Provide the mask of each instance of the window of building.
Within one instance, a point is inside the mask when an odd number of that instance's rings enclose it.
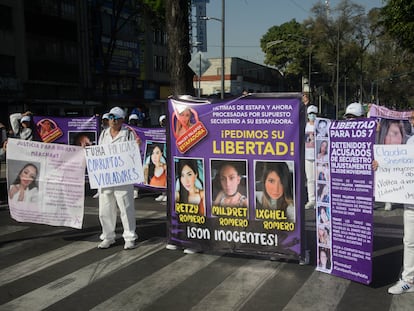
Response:
[[[0,30],[6,30],[10,31],[13,30],[13,21],[12,17],[13,15],[12,8],[8,6],[2,5],[0,5]]]

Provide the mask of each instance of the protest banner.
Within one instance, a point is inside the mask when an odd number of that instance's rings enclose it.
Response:
[[[168,171],[167,164],[167,155],[166,132],[166,128],[145,128],[128,125],[126,126],[132,130],[133,130],[140,142],[139,149],[142,161],[142,166],[144,170],[144,181],[139,184],[134,184],[135,187],[141,188],[152,191],[165,191],[167,186],[167,175]],[[154,174],[153,174],[155,166],[162,167],[163,169],[162,177],[158,179],[154,178]]]
[[[414,204],[414,144],[408,145],[375,145],[374,148],[375,158],[378,163],[378,167],[375,173],[375,197],[378,202],[389,202],[407,204]]]
[[[169,243],[188,248],[272,256],[299,259],[304,255],[302,206],[304,189],[303,165],[304,127],[304,107],[299,93],[269,94],[253,95],[222,102],[211,103],[205,100],[189,100],[169,99],[168,110],[170,122],[167,135],[167,142],[170,150],[168,187],[171,199],[168,204],[169,234]]]
[[[66,226],[81,229],[82,225],[84,212],[84,185],[85,163],[84,150],[80,147],[14,139],[10,138],[7,147],[7,177],[10,213],[12,218],[18,221],[52,225],[57,226]]]
[[[141,159],[137,141],[127,141],[112,144],[105,144],[89,146],[85,148],[86,162],[91,190],[92,189],[104,188],[137,183],[142,183],[144,179]]]
[[[100,131],[99,118],[94,116],[90,117],[62,117],[40,116],[34,116],[33,119],[35,126],[35,131],[34,131],[36,140],[45,142],[75,145],[80,145],[79,139],[82,135],[88,137],[91,144],[96,144],[98,136]]]
[[[316,213],[317,239],[317,270],[366,284],[370,283],[372,279],[373,221],[373,179],[374,173],[372,168],[373,150],[376,134],[376,121],[372,119],[360,119],[339,121],[317,118],[315,123],[316,133],[316,147],[315,151],[316,167],[316,185],[317,209]]]

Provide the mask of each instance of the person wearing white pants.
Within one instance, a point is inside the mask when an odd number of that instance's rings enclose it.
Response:
[[[308,121],[305,128],[305,139],[306,137],[305,146],[305,171],[307,182],[308,201],[305,206],[306,209],[314,208],[316,199],[315,196],[315,125],[314,125],[317,113],[318,113],[318,109],[315,105],[311,105],[307,107],[307,113]]]
[[[121,221],[123,226],[123,237],[125,242],[124,249],[131,249],[135,248],[135,241],[137,238],[136,231],[136,225],[133,186],[133,184],[117,186],[99,189],[99,218],[102,228],[102,233],[99,238],[103,241],[97,247],[101,249],[109,248],[115,241],[116,234],[115,233],[117,214],[117,207],[119,208]],[[109,113],[109,128],[103,131],[99,138],[99,144],[107,144],[127,141],[136,140],[133,132],[123,125],[125,114],[123,110],[118,107],[113,107]]]
[[[388,293],[396,295],[406,293],[414,292],[414,205],[405,204],[403,218],[404,222],[403,253],[403,270],[401,275],[401,279],[394,285],[388,289]]]

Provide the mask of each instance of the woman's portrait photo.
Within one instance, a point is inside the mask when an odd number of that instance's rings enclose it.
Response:
[[[158,187],[166,187],[167,183],[167,167],[165,154],[166,152],[166,143],[147,142],[146,151],[146,155],[143,167],[144,169],[144,183],[151,186]]]
[[[198,209],[200,215],[205,215],[205,204],[204,181],[204,168],[203,159],[175,158],[175,174],[176,178],[175,191],[175,201],[178,203],[183,203],[197,205]]]
[[[15,203],[19,202],[30,203],[36,203],[38,200],[38,187],[39,163],[27,163],[23,165],[20,161],[16,161],[16,165],[20,164],[21,168],[18,173],[11,185],[10,183],[8,197],[9,195],[9,201]],[[10,176],[10,170],[9,173]]]
[[[329,181],[329,173],[328,164],[326,163],[318,163],[317,166],[317,180],[320,181]]]
[[[286,162],[256,162],[255,166],[256,180],[256,209],[271,209],[284,211],[288,221],[295,222],[295,211],[293,183],[293,163],[291,163],[292,171]]]
[[[328,141],[324,140],[320,142],[318,142],[317,154],[316,159],[319,161],[328,162],[329,158],[328,151]]]
[[[319,206],[318,211],[318,222],[319,224],[323,224],[329,226],[330,226],[330,216],[329,209],[325,206]]]
[[[330,248],[323,247],[319,247],[318,252],[318,267],[325,270],[330,270],[331,268],[331,255]]]
[[[377,138],[377,144],[405,144],[407,139],[407,133],[405,129],[404,121],[400,120],[382,119],[379,124],[379,132]]]
[[[318,243],[323,245],[328,246],[330,245],[330,230],[328,226],[323,224],[319,224],[321,225],[318,225]]]
[[[185,109],[177,113],[176,116],[177,118],[175,126],[175,131],[174,133],[176,138],[183,136],[185,132],[186,133],[188,129],[194,125],[194,123],[192,119],[193,117],[193,113],[192,113],[190,108],[185,108]]]
[[[213,205],[231,207],[248,207],[248,201],[246,183],[246,161],[240,161],[212,160],[211,162],[213,186],[212,197]]]
[[[320,202],[324,203],[328,203],[330,202],[329,187],[327,184],[318,184],[317,195],[317,200]]]

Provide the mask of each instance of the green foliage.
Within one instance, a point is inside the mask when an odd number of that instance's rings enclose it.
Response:
[[[381,11],[382,22],[386,29],[398,42],[401,46],[410,50],[414,53],[414,2],[411,0],[388,0],[386,4]]]

